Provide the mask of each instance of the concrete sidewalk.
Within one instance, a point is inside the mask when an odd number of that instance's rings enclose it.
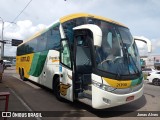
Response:
[[[2,83],[0,83],[0,92],[9,92],[10,94],[9,98],[8,111],[16,112],[17,111],[25,112],[26,110],[26,112],[30,110],[27,108],[27,104],[26,106],[24,102],[23,104],[23,101],[16,93],[13,89],[8,86],[6,81],[4,80],[8,77],[4,76],[6,77],[3,77]],[[2,112],[6,111],[5,110],[5,100],[0,100],[0,120],[3,120],[2,116]],[[16,118],[7,118],[7,120],[36,120],[36,118],[20,118],[14,117]],[[3,98],[4,98],[6,97],[1,97],[0,99]]]
[[[9,92],[10,93],[9,100],[9,104],[8,111],[28,111],[26,108],[20,101],[17,97],[13,90],[6,85],[4,80],[1,84],[0,82],[0,92]],[[5,109],[4,110],[5,106],[5,101],[3,100],[4,101],[0,101],[0,111],[4,111]]]

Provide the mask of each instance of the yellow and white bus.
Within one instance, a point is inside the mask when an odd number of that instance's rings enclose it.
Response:
[[[56,96],[59,100],[64,99],[71,101],[77,100],[89,105],[96,109],[100,109],[107,108],[124,104],[135,100],[139,98],[143,95],[143,79],[140,62],[140,58],[138,50],[134,40],[128,28],[122,24],[118,22],[102,17],[94,15],[83,13],[76,14],[72,14],[61,18],[46,29],[33,36],[17,47],[16,68],[17,72],[23,80],[28,79],[42,85],[52,89]]]

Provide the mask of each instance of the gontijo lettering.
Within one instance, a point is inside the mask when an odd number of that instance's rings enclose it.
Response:
[[[29,62],[30,60],[30,56],[23,56],[25,57],[21,57],[20,60],[22,62]]]

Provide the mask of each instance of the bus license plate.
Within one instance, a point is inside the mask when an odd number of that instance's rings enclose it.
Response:
[[[126,101],[130,101],[134,99],[134,96],[130,96],[126,98]]]

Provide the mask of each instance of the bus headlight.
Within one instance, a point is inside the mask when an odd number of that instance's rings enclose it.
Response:
[[[92,84],[97,87],[103,90],[110,92],[111,91],[113,91],[117,88],[110,87],[112,86],[105,85],[101,83],[94,81],[92,81]]]

